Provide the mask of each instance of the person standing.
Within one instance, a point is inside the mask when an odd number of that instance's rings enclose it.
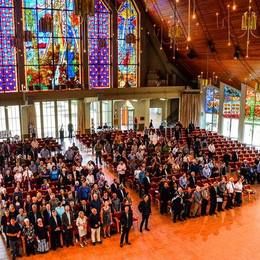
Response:
[[[62,221],[64,233],[64,245],[65,243],[68,248],[71,244],[73,247],[73,225],[74,217],[70,209],[70,206],[68,205],[65,206],[65,211],[62,215]]]
[[[192,206],[193,196],[193,192],[191,188],[192,187],[188,187],[186,193],[185,191],[183,199],[184,201],[184,216],[185,220],[186,218],[190,218],[191,206]]]
[[[149,195],[144,195],[143,200],[139,203],[138,208],[142,215],[142,221],[140,225],[140,231],[142,234],[143,225],[145,225],[145,230],[150,231],[150,229],[148,227],[148,223],[151,212],[151,204]]]
[[[112,217],[112,213],[110,204],[109,200],[106,200],[104,203],[104,205],[101,210],[101,224],[102,222],[104,238],[106,238],[106,236],[110,238],[110,229],[111,225],[113,222]]]
[[[15,256],[19,256],[19,241],[21,233],[21,230],[19,225],[16,221],[15,218],[11,218],[10,223],[11,224],[7,226],[7,232],[6,234],[9,240],[10,247],[13,258],[14,259],[17,257]]]
[[[201,191],[202,200],[201,207],[201,216],[203,216],[207,215],[207,207],[209,199],[209,194],[208,183],[205,183],[204,186]]]
[[[212,184],[214,185],[211,185],[209,190],[210,194],[210,207],[209,214],[212,215],[216,214],[217,201],[217,190],[218,184],[216,181]]]
[[[64,141],[64,129],[62,124],[61,127],[59,131],[60,136],[60,140],[62,144]]]
[[[231,177],[227,183],[226,185],[227,195],[227,203],[225,208],[228,209],[232,209],[233,207],[234,188],[235,189],[234,183],[234,179]]]
[[[70,123],[69,122],[68,127],[69,138],[72,139],[73,131],[73,125],[74,124]]]
[[[131,243],[129,241],[129,232],[132,226],[133,222],[133,214],[131,208],[130,210],[130,206],[125,206],[124,210],[121,215],[120,219],[121,229],[120,246],[121,247],[123,247],[124,243],[124,241],[127,245],[131,245]]]
[[[98,164],[98,161],[101,166],[102,164],[102,159],[101,161],[103,146],[99,140],[98,140],[94,148],[95,149],[96,157],[96,164]]]
[[[170,191],[169,186],[167,182],[164,182],[163,187],[159,190],[160,192],[160,213],[161,215],[166,214],[167,214],[168,202],[170,199]]]
[[[202,199],[200,186],[196,186],[196,188],[194,192],[194,200],[193,205],[194,203],[193,210],[193,217],[199,216],[200,211],[202,202]]]
[[[27,256],[30,256],[31,254],[35,254],[35,245],[36,247],[35,240],[35,230],[33,225],[31,225],[28,218],[25,218],[24,221],[24,226],[22,230],[22,233],[24,237],[25,243],[26,252]]]
[[[51,246],[53,250],[56,250],[57,248],[61,247],[61,242],[60,238],[61,230],[61,219],[59,215],[57,214],[56,210],[52,210],[52,217],[50,219],[49,224],[50,222],[51,238]]]
[[[226,192],[226,181],[225,177],[222,177],[222,179],[219,183],[218,187],[217,188],[217,210],[218,212],[223,211],[224,211],[223,208],[224,196]]]
[[[76,225],[78,229],[79,236],[80,242],[80,246],[83,247],[85,246],[83,245],[87,245],[86,239],[87,231],[87,218],[84,213],[83,211],[79,211],[78,216],[78,218],[76,220]]]
[[[125,182],[126,168],[126,164],[122,161],[121,160],[117,167],[117,172],[119,177],[119,181],[121,185],[122,184],[122,182],[125,187]]]
[[[143,178],[144,193],[144,194],[148,195],[146,194],[149,194],[149,192],[151,184],[149,173],[150,172],[146,172],[145,175],[144,180]]]
[[[184,219],[182,218],[183,212],[183,191],[181,187],[179,187],[174,196],[172,200],[172,206],[173,218],[173,222],[176,223],[177,218],[182,221]]]
[[[153,120],[151,118],[149,125],[150,130],[151,129],[154,128],[153,124]]]
[[[240,177],[239,179],[234,186],[235,194],[235,206],[236,206],[240,207],[242,204],[242,199],[243,185],[242,180]]]
[[[99,243],[101,244],[102,242],[100,238],[100,228],[101,224],[100,215],[98,213],[96,208],[92,208],[91,210],[92,214],[91,212],[89,219],[89,223],[91,230],[91,236],[92,244],[95,245],[97,244],[95,243]]]

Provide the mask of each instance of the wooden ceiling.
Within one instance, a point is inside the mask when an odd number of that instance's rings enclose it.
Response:
[[[191,0],[191,16],[193,12],[193,4],[195,1],[195,10],[196,18],[191,20],[191,41],[187,43],[188,19],[188,4],[189,0],[145,0],[149,15],[151,16],[155,25],[155,30],[158,30],[159,39],[161,34],[159,31],[163,28],[163,44],[164,50],[168,53],[173,53],[172,49],[170,49],[170,45],[165,43],[170,39],[167,39],[169,25],[173,24],[175,13],[182,28],[183,37],[179,41],[177,45],[179,55],[176,55],[176,60],[173,59],[173,55],[168,55],[170,60],[183,67],[191,75],[193,79],[197,79],[198,75],[202,72],[206,74],[208,67],[208,74],[212,76],[214,72],[218,79],[228,84],[239,88],[242,82],[255,86],[255,80],[260,81],[260,1],[258,0],[251,0],[252,10],[258,15],[257,26],[257,30],[253,32],[259,36],[259,38],[250,37],[249,57],[246,59],[246,36],[242,37],[241,22],[243,13],[248,10],[248,0]],[[228,47],[228,27],[227,25],[228,5],[230,5],[230,23],[231,45]],[[240,46],[241,54],[239,59],[234,59],[234,54],[236,46]],[[190,49],[194,50],[196,54],[195,58],[188,58],[187,54]],[[208,47],[208,40],[214,44],[216,51],[212,53]],[[236,10],[232,10],[235,3]]]

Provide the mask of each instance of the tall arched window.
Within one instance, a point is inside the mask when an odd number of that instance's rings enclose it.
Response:
[[[92,18],[91,15],[88,19],[88,56],[89,84],[90,88],[106,88],[110,87],[110,80],[111,76],[110,71],[111,66],[110,63],[110,30],[111,16],[110,12],[104,3],[100,0],[95,0],[95,14]]]
[[[15,43],[14,38],[15,40],[14,16],[14,8],[12,0],[0,0],[0,92],[7,92],[16,90],[16,66],[15,47]]]
[[[27,87],[39,90],[44,89],[52,89],[58,86],[78,86],[80,79],[80,73],[81,69],[80,62],[80,18],[73,13],[74,1],[70,0],[23,0],[23,9],[25,40],[25,67]]]
[[[124,0],[119,7],[118,12],[118,87],[137,87],[138,81],[138,55],[139,29],[138,14],[136,8],[131,0]]]

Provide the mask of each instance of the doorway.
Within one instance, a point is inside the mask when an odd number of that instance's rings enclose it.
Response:
[[[162,108],[150,108],[149,112],[150,114],[150,120],[154,121],[153,122],[153,127],[155,128],[159,128],[162,122]]]
[[[134,106],[130,103],[132,102],[127,101],[126,102],[121,109],[121,130],[127,130],[134,129]]]

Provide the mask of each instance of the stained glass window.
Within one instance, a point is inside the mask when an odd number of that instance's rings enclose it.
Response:
[[[138,14],[136,8],[131,0],[125,0],[120,4],[118,11],[118,87],[137,87],[138,63]]]
[[[80,18],[74,14],[73,10],[74,6],[74,0],[23,0],[23,7],[24,24],[25,36],[25,66],[27,87],[30,89],[34,88],[38,90],[47,89],[53,89],[58,86],[68,86],[66,87],[78,86],[80,77]]]
[[[110,86],[110,39],[110,26],[111,16],[110,12],[102,1],[98,0],[95,0],[95,14],[92,18],[91,15],[88,20],[88,41],[89,77],[89,84],[90,88],[106,88]]]
[[[214,87],[209,87],[206,89],[205,104],[205,119],[206,127],[205,125],[206,130],[213,131],[217,132],[218,128],[218,122],[219,104],[220,98],[219,93],[219,89],[218,89]]]
[[[14,21],[14,8],[12,0],[0,0],[0,92],[7,92],[16,90],[16,64],[14,38],[15,34]]]

